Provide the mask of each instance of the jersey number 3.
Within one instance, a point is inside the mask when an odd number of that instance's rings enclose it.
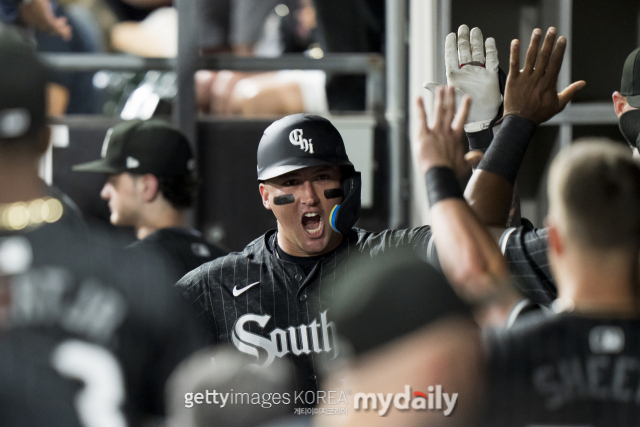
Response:
[[[83,389],[76,395],[74,405],[81,423],[86,427],[126,427],[127,423],[121,411],[121,406],[124,400],[124,384],[123,375],[119,364],[115,357],[103,347],[76,340],[67,340],[56,347],[52,355],[52,365],[57,372],[63,376],[82,381],[84,385]]]

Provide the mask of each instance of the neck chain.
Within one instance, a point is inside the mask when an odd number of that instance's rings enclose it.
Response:
[[[18,231],[27,228],[47,223],[53,223],[59,220],[63,213],[63,207],[60,201],[51,197],[45,197],[23,202],[19,202],[4,204],[0,204],[0,230]]]

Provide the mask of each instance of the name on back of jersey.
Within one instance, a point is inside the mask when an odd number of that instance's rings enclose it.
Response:
[[[593,401],[622,403],[640,406],[640,357],[622,354],[616,355],[593,354],[586,356],[561,359],[555,362],[537,366],[533,371],[532,379],[534,388],[543,399],[545,407],[551,411],[559,410],[568,405],[578,402]]]
[[[118,327],[122,324],[127,312],[127,304],[123,296],[114,288],[103,284],[96,277],[87,277],[76,285],[75,279],[68,270],[56,267],[42,267],[11,277],[9,282],[10,296],[9,310],[4,315],[10,327],[31,327],[35,326],[52,327],[59,327],[70,333],[76,334],[98,343],[105,343],[109,341]]]

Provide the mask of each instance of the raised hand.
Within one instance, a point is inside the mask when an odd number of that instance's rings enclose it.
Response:
[[[470,166],[465,159],[464,138],[464,127],[469,111],[471,100],[467,95],[463,97],[456,115],[455,90],[453,86],[445,88],[440,87],[436,89],[436,95],[434,101],[434,118],[431,126],[428,122],[422,98],[417,99],[420,124],[420,130],[416,145],[417,158],[422,174],[426,173],[431,167],[442,166],[451,168],[459,178],[469,171]]]
[[[554,50],[554,44],[556,37],[556,31],[555,27],[550,27],[547,32],[540,52],[538,52],[541,36],[541,29],[534,29],[522,71],[519,63],[520,45],[518,40],[513,40],[511,45],[509,73],[506,84],[504,106],[504,116],[514,114],[528,119],[537,124],[543,123],[564,109],[568,102],[572,99],[576,92],[585,86],[586,82],[582,81],[574,82],[561,92],[557,94],[557,81],[566,47],[566,41],[565,37],[559,37]]]
[[[450,33],[445,40],[445,61],[448,86],[455,86],[459,102],[463,94],[469,95],[474,101],[469,114],[467,132],[475,132],[488,127],[490,122],[497,116],[502,100],[500,90],[498,72],[499,68],[498,55],[494,38],[488,38],[484,44],[486,51],[486,60],[483,48],[483,35],[479,28],[473,28],[470,32],[467,25],[461,25],[458,30],[458,39],[455,33]],[[424,87],[434,92],[437,84],[433,83],[426,83]]]

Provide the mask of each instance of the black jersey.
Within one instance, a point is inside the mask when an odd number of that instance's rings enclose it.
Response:
[[[185,357],[205,345],[204,334],[190,308],[174,288],[161,285],[171,273],[162,262],[150,255],[125,253],[121,247],[95,231],[82,231],[59,222],[25,233],[0,236],[0,306],[8,304],[8,309],[0,311],[0,376],[3,390],[0,396],[0,419],[7,425],[3,412],[12,408],[4,403],[14,401],[17,395],[27,399],[34,411],[41,405],[62,411],[69,405],[68,396],[73,393],[75,413],[82,421],[86,410],[82,403],[88,398],[96,408],[104,408],[104,415],[137,423],[144,417],[163,415],[164,383],[176,365]],[[34,352],[42,353],[32,357],[25,356]],[[17,425],[35,425],[31,421]]]
[[[550,316],[536,313],[530,315],[512,328],[498,332],[489,341],[489,386],[485,394],[489,422],[482,425],[501,426],[565,425],[578,426],[639,426],[640,420],[640,320],[589,318],[566,314]]]
[[[240,253],[233,253],[203,265],[185,276],[178,283],[188,300],[195,304],[208,327],[211,343],[227,343],[242,352],[255,357],[259,366],[268,367],[276,357],[291,357],[295,368],[296,391],[317,391],[317,372],[338,354],[334,324],[331,320],[331,306],[335,282],[344,276],[348,268],[346,261],[353,255],[364,252],[374,257],[401,246],[412,246],[417,253],[425,254],[431,233],[429,225],[413,229],[376,233],[355,229],[345,236],[336,250],[320,259],[307,276],[298,264],[281,259],[274,248],[275,230],[270,231],[252,242]]]
[[[500,246],[508,265],[512,277],[515,284],[526,297],[533,302],[547,306],[557,297],[557,290],[553,276],[551,272],[547,256],[547,229],[535,229],[529,221],[524,220],[525,226],[507,229],[503,234],[500,240]]]
[[[188,228],[171,227],[160,229],[141,240],[131,244],[129,248],[139,250],[152,249],[160,252],[174,267],[179,276],[171,282],[173,284],[187,273],[205,263],[227,254],[227,251],[206,241],[203,237],[201,233],[194,229]]]

